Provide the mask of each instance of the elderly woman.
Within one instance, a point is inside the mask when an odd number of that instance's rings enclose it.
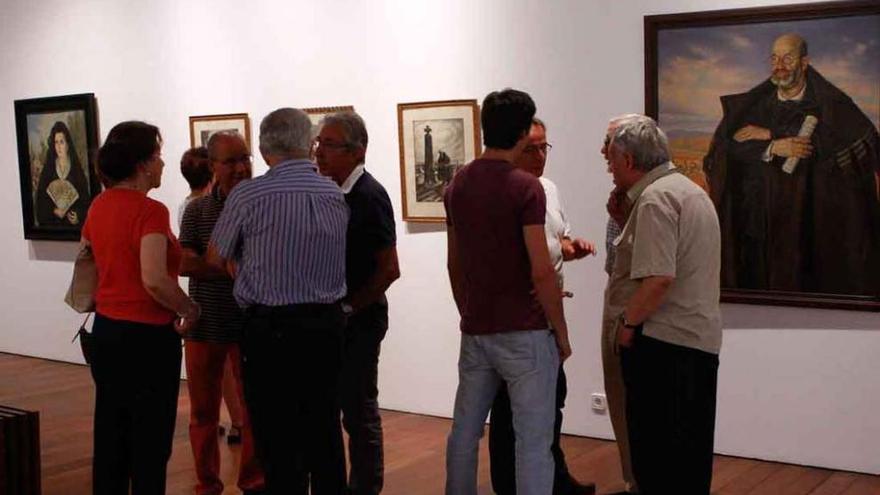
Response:
[[[170,456],[176,415],[181,359],[181,336],[195,324],[200,312],[199,307],[182,291],[177,282],[182,250],[169,225],[169,212],[163,204],[147,197],[148,191],[159,186],[164,165],[161,155],[161,137],[157,127],[141,122],[123,122],[113,128],[98,153],[99,174],[107,189],[95,198],[89,210],[82,234],[84,244],[91,245],[98,270],[98,286],[96,292],[96,313],[93,331],[95,344],[91,370],[96,387],[94,431],[93,494],[127,494],[130,484],[132,494],[164,494],[167,462]]]
[[[81,164],[68,128],[64,122],[56,121],[51,129],[47,141],[46,159],[42,169],[37,187],[36,206],[37,221],[40,226],[55,225],[71,226],[80,224],[84,219],[90,197],[87,178]]]

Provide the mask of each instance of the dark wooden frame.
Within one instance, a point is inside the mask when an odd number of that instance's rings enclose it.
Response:
[[[33,190],[30,163],[29,139],[27,121],[28,115],[72,111],[83,111],[85,115],[85,126],[87,145],[85,152],[89,174],[89,186],[91,199],[101,192],[101,185],[96,172],[95,158],[98,147],[98,128],[96,99],[93,93],[79,94],[19,100],[14,101],[17,140],[24,239],[36,240],[79,241],[85,218],[80,219],[78,226],[64,227],[49,227],[37,225],[34,218]]]
[[[415,109],[460,106],[471,107],[473,116],[474,150],[474,158],[478,157],[482,150],[481,128],[480,121],[480,108],[476,99],[464,99],[462,100],[428,101],[424,102],[400,103],[397,106],[401,188],[402,206],[402,215],[403,221],[419,223],[445,223],[445,216],[420,216],[410,215],[408,210],[406,172],[407,168],[405,152],[403,120],[403,111]]]
[[[234,114],[220,114],[212,115],[190,116],[189,119],[190,143],[191,147],[196,147],[195,130],[195,123],[200,122],[227,121],[236,120],[244,120],[245,127],[244,138],[247,146],[249,150],[252,150],[251,141],[251,133],[250,120],[247,113],[238,113]]]
[[[765,23],[770,22],[819,19],[880,14],[880,4],[875,0],[851,0],[846,1],[723,10],[649,16],[644,17],[645,67],[645,102],[646,114],[656,119],[659,111],[658,78],[658,31],[672,29]],[[869,311],[880,311],[880,295],[866,296],[759,290],[727,289],[722,287],[721,302]]]

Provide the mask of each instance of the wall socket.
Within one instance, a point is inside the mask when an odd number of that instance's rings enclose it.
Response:
[[[590,403],[591,407],[595,412],[604,413],[607,409],[607,404],[606,395],[603,393],[591,393]]]

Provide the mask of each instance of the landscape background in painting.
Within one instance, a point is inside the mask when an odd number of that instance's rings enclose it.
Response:
[[[413,140],[416,168],[416,194],[418,202],[441,202],[443,190],[453,176],[456,170],[465,164],[465,151],[464,120],[460,118],[443,119],[419,120],[413,121]],[[425,167],[426,160],[425,145],[425,129],[430,125],[433,144],[432,177],[426,180]],[[441,150],[449,159],[448,163],[440,159]]]
[[[770,75],[769,56],[773,40],[781,34],[794,32],[807,39],[810,64],[832,83],[849,95],[876,126],[880,126],[880,19],[878,15],[813,20],[774,22],[728,26],[716,26],[662,30],[658,32],[658,123],[668,134],[674,162],[690,177],[705,188],[706,182],[702,172],[702,161],[709,148],[713,133],[722,116],[720,96],[745,92],[767,79]]]

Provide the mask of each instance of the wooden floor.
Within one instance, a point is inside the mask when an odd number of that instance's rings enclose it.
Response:
[[[94,391],[89,372],[86,367],[0,353],[0,404],[39,411],[41,423],[43,490],[44,495],[75,495],[91,493],[90,472],[92,417]],[[450,426],[450,420],[389,411],[383,411],[386,452],[386,495],[442,494],[443,490],[445,438]],[[880,477],[721,456],[715,456],[713,494],[790,494],[833,495],[880,494]],[[616,447],[613,442],[570,436],[564,436],[563,446],[572,473],[580,479],[595,481],[602,493],[622,489]],[[169,467],[168,494],[192,494],[194,470],[187,434],[189,403],[184,382],[182,384],[173,452]],[[222,449],[222,478],[227,485],[226,494],[240,494],[234,485],[238,447],[227,447],[224,442]],[[484,440],[481,450],[479,480],[481,494],[491,494],[488,478],[488,465]]]

